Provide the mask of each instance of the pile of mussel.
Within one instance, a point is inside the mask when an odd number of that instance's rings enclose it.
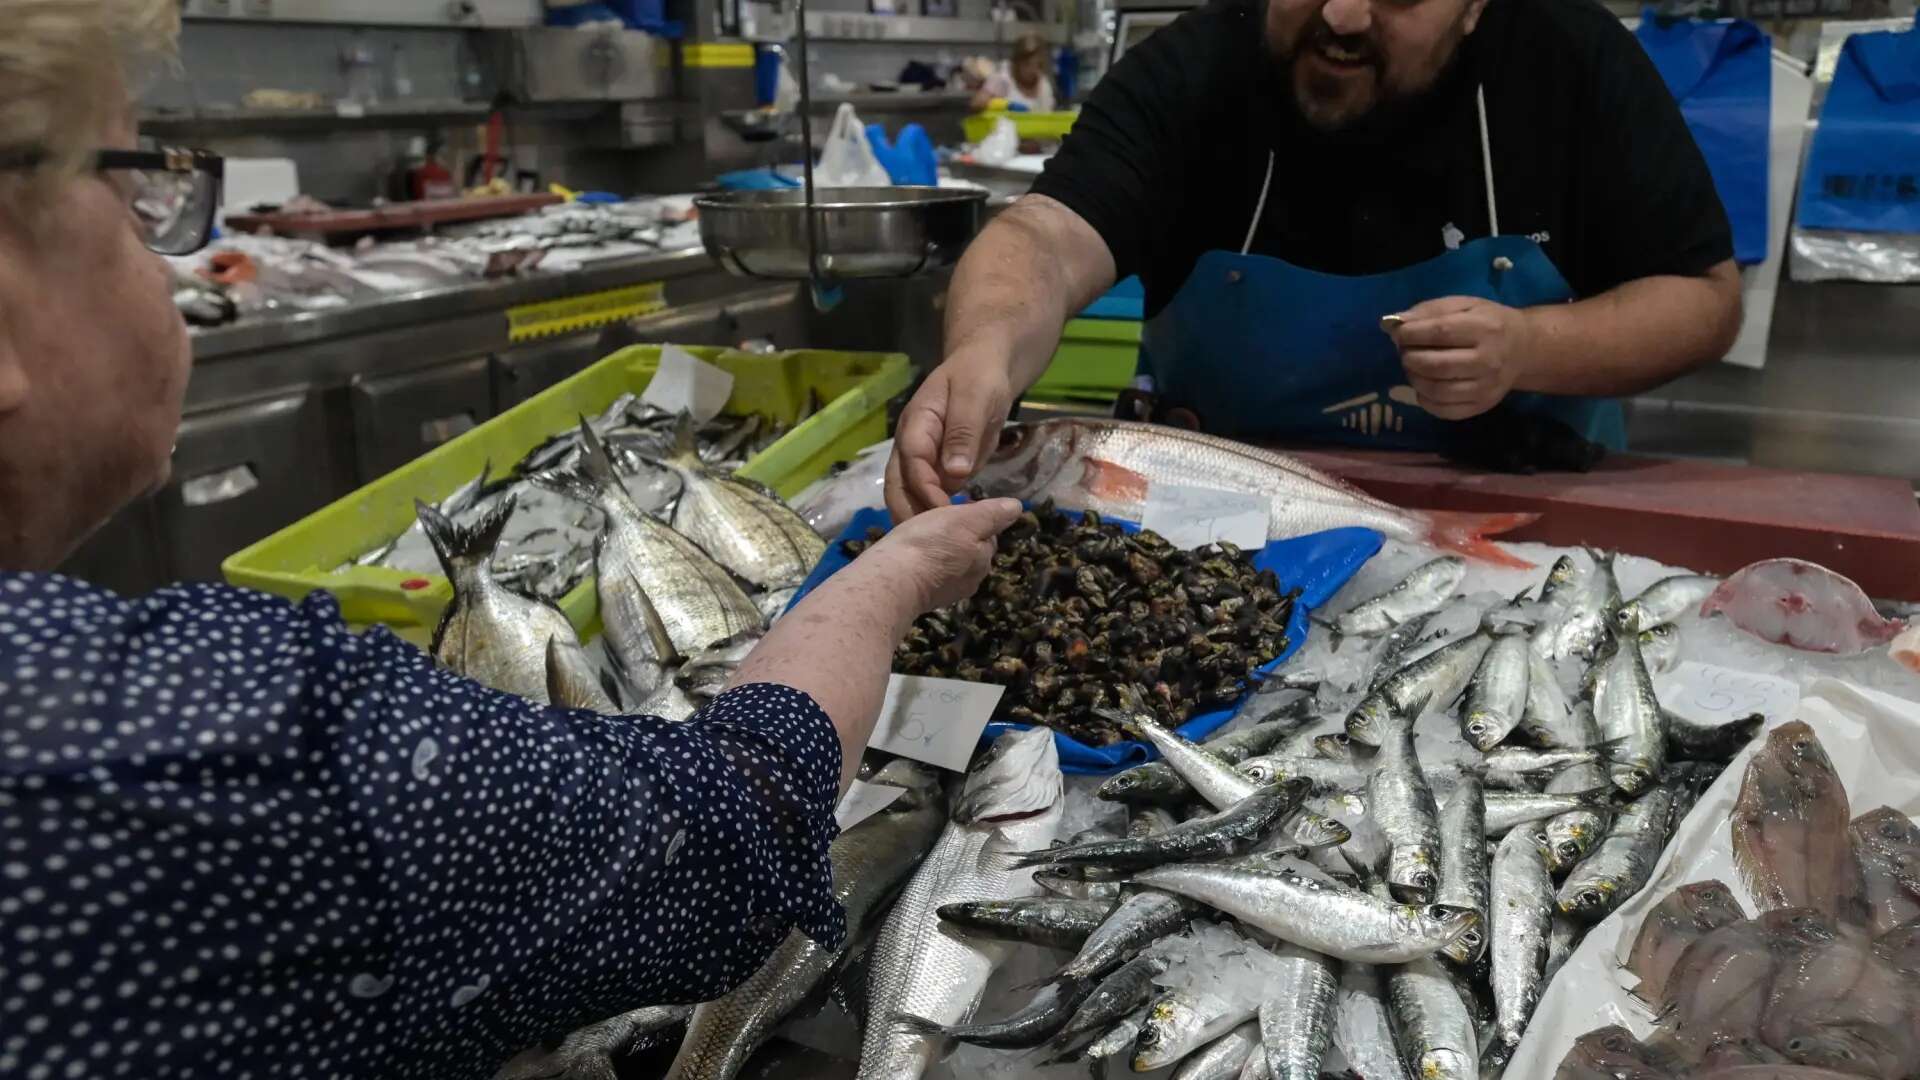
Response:
[[[1176,725],[1201,712],[1231,704],[1245,691],[1256,669],[1288,648],[1287,626],[1297,591],[1283,592],[1273,572],[1255,568],[1246,552],[1224,541],[1185,552],[1151,531],[1129,531],[1092,513],[1071,517],[1046,503],[1029,510],[1002,535],[990,574],[973,597],[920,618],[895,654],[895,672],[1006,685],[999,719],[1048,725],[1096,747],[1128,738],[1116,725],[1094,713],[1138,700]],[[846,543],[854,555],[878,534]]]

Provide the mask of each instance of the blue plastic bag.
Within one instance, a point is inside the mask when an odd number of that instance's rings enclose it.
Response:
[[[893,183],[901,185],[938,186],[938,170],[933,143],[922,126],[912,122],[904,126],[895,140],[890,142],[881,124],[870,123],[865,128],[871,149]]]
[[[1813,140],[1802,182],[1796,220],[1801,227],[1862,232],[1920,233],[1920,31],[1854,33],[1844,43]]]
[[[1259,668],[1262,674],[1272,671],[1302,646],[1309,631],[1308,613],[1328,601],[1383,544],[1383,535],[1368,528],[1341,528],[1270,543],[1251,557],[1256,568],[1274,571],[1283,590],[1300,588],[1288,625],[1286,650]],[[1054,732],[1062,769],[1067,773],[1104,775],[1154,759],[1155,753],[1148,744],[1130,741],[1100,747],[1089,746],[1064,733]],[[841,548],[845,540],[864,538],[870,528],[891,529],[890,513],[880,508],[858,511],[794,595],[794,604],[851,561]],[[1198,741],[1227,722],[1245,700],[1245,695],[1233,705],[1193,717],[1176,730],[1183,736]],[[988,723],[982,734],[983,743],[1024,724]],[[1137,531],[1139,525],[1124,520],[1107,519],[1127,531]]]
[[[1681,108],[1682,115],[1704,156],[1732,227],[1736,263],[1751,265],[1765,261],[1768,242],[1768,185],[1772,79],[1771,40],[1760,28],[1744,20],[1661,20],[1650,7],[1643,14],[1636,34]]]

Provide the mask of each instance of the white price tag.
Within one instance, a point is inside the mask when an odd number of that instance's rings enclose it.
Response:
[[[992,716],[1005,690],[1003,686],[937,678],[893,674],[869,746],[955,771],[964,771],[983,729]]]
[[[1263,496],[1205,488],[1154,483],[1148,487],[1141,524],[1143,529],[1157,532],[1178,548],[1189,549],[1224,540],[1248,550],[1258,550],[1266,545],[1271,502]]]
[[[704,424],[720,413],[730,397],[734,379],[731,373],[706,363],[685,350],[673,345],[662,346],[658,367],[641,400],[673,415],[683,411],[690,413],[696,424]]]
[[[338,117],[345,118],[362,118],[365,114],[365,110],[363,105],[357,102],[342,99],[335,102],[335,112]]]
[[[849,789],[836,808],[835,816],[841,831],[849,829],[884,809],[904,794],[906,789],[894,785],[874,784],[855,779]]]
[[[1769,726],[1792,719],[1798,708],[1800,693],[1798,684],[1792,681],[1761,674],[1738,671],[1693,661],[1684,661],[1672,672],[1655,678],[1657,697],[1663,706],[1681,716],[1700,723],[1715,724],[1736,720],[1758,713],[1765,715]]]

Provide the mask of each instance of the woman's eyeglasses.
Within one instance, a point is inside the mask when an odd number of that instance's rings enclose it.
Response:
[[[220,199],[225,159],[207,151],[165,148],[152,150],[107,149],[95,152],[93,166],[97,171],[124,171],[130,179],[133,215],[148,249],[164,255],[186,255],[202,249],[210,239]],[[32,169],[44,163],[44,154],[0,156],[0,170]]]

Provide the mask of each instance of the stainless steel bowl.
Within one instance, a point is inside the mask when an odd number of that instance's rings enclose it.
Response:
[[[985,191],[923,187],[868,187],[860,188],[816,188],[813,210],[818,232],[821,273],[832,278],[904,277],[954,262],[978,230],[984,218]],[[708,253],[734,274],[801,281],[809,278],[805,193],[797,189],[713,193],[696,197],[702,239]]]

